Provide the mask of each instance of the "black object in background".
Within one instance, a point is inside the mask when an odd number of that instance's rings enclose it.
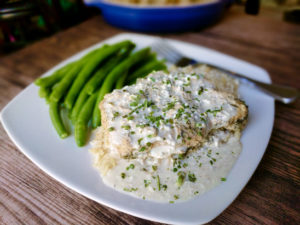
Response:
[[[50,35],[62,29],[65,29],[83,21],[92,15],[83,4],[83,0],[0,0],[0,55],[5,54],[18,49],[34,41]]]
[[[246,3],[245,8],[245,12],[248,14],[257,15],[259,11],[260,4],[260,0],[247,0]]]
[[[299,24],[300,24],[300,9],[292,9],[294,10],[289,10],[285,12],[284,13],[283,19],[288,22]]]

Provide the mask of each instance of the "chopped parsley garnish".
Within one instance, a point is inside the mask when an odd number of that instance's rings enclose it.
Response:
[[[135,117],[131,115],[126,118],[129,120],[133,120],[134,118]]]
[[[199,92],[198,90],[198,95],[200,95],[204,92],[204,88],[202,87],[201,86]]]
[[[137,188],[129,188],[131,189],[127,188],[122,189],[127,192],[131,192],[136,191],[139,189]]]
[[[124,179],[125,179],[126,175],[125,173],[121,173],[121,178]]]
[[[179,119],[182,115],[184,111],[184,108],[180,108],[180,110],[179,108],[175,117],[175,119]]]
[[[189,173],[188,176],[189,181],[193,182],[197,181],[196,180],[195,174],[193,174]]]
[[[143,139],[144,138],[139,138],[138,140],[138,144],[141,145],[141,143]]]
[[[185,154],[179,154],[178,157],[178,159],[184,159],[185,158]]]
[[[209,109],[205,112],[208,113],[212,113],[214,117],[215,117],[217,113],[222,111],[223,110],[222,106],[220,109],[217,109],[213,110]]]
[[[221,181],[226,181],[226,178],[221,178]]]
[[[147,187],[151,184],[151,180],[144,180],[144,186]]]
[[[120,113],[118,112],[114,112],[113,115],[113,119],[114,119],[120,115]]]
[[[176,182],[179,187],[182,186],[183,182],[184,184],[184,178],[185,180],[186,173],[182,171],[178,172],[177,176],[178,174],[177,182]]]
[[[149,147],[153,144],[150,142],[148,142],[145,144]]]
[[[140,148],[139,152],[142,152],[146,150],[146,147],[144,146]]]
[[[134,164],[130,164],[126,169],[127,170],[136,168],[135,167],[135,165]]]
[[[152,165],[153,172],[154,171],[158,170],[157,169],[157,166],[156,165]]]
[[[162,109],[163,112],[165,112],[169,110],[174,108],[176,102],[169,102],[168,104],[167,102],[167,107]]]
[[[135,134],[135,131],[131,131],[130,133],[131,135]]]
[[[163,184],[165,185],[162,185],[162,187],[164,190],[165,192],[167,189],[167,185]]]
[[[131,101],[130,106],[137,106],[138,104],[138,102],[132,102]]]
[[[157,182],[157,187],[160,192],[161,189],[160,178],[158,174],[156,178]]]
[[[113,127],[111,127],[107,130],[109,130],[109,132],[114,131],[116,129]]]
[[[152,77],[149,78],[154,82],[157,81]]]
[[[131,128],[130,125],[124,125],[120,127],[124,129],[126,130],[129,130]]]
[[[177,200],[179,199],[179,196],[178,195],[174,195],[174,199]]]

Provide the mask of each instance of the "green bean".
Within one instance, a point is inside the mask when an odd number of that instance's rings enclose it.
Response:
[[[51,75],[46,77],[43,77],[36,79],[34,83],[39,86],[44,87],[50,87],[62,79],[62,78],[74,64],[78,63],[78,61],[83,60],[85,60],[90,57],[101,49],[109,47],[105,44],[100,48],[94,50],[88,53],[80,59],[69,63],[65,65],[57,70]]]
[[[76,119],[81,109],[89,95],[93,94],[93,93],[99,86],[99,85],[105,77],[113,68],[114,67],[130,53],[133,47],[132,45],[130,48],[127,48],[122,51],[116,56],[111,57],[105,64],[105,65],[96,72],[90,79],[81,91],[76,101],[71,113],[71,119],[73,122],[77,120]]]
[[[48,87],[53,85],[61,79],[69,69],[77,62],[75,61],[76,62],[72,62],[61,68],[55,71],[52,75],[45,77],[38,78],[34,83],[39,86],[44,87]]]
[[[68,89],[72,83],[76,76],[78,72],[82,68],[83,64],[86,61],[79,61],[78,63],[74,64],[74,65],[67,73],[57,85],[53,90],[50,96],[50,100],[55,102],[59,102],[61,99],[66,93]]]
[[[39,88],[39,96],[42,98],[46,98],[50,95],[51,91],[51,88],[46,87],[42,86]]]
[[[87,136],[88,130],[88,123],[92,115],[93,111],[93,110],[97,96],[97,91],[96,93],[90,96],[88,100],[84,105],[81,111],[80,112],[75,124],[75,140],[78,146],[82,146],[85,144]]]
[[[86,90],[85,88],[86,92],[90,95],[93,94],[99,85],[99,84],[112,69],[126,57],[128,56],[133,48],[133,46],[129,46],[128,48],[122,49],[120,53],[115,57],[113,57],[106,62],[104,66],[97,71],[95,75],[91,78],[85,86]]]
[[[159,61],[155,59],[155,60],[150,61],[144,65],[139,68],[131,74],[130,75],[128,78],[128,82],[130,83],[136,80],[136,79],[147,75],[154,70],[162,70],[166,69],[165,63],[164,62],[166,61]]]
[[[110,46],[110,47],[103,49],[103,51],[97,53],[91,57],[89,61],[84,65],[82,69],[79,73],[71,87],[66,97],[64,103],[68,110],[72,109],[74,103],[76,98],[78,95],[84,84],[91,75],[98,65],[111,55],[112,55],[118,51],[122,48],[130,45],[134,45],[133,43],[127,40],[128,41],[123,41],[116,44]]]
[[[117,89],[121,89],[124,85],[126,78],[128,74],[128,71],[127,71],[123,73],[119,78],[116,83],[115,88]]]
[[[62,121],[61,115],[60,114],[59,103],[55,102],[50,102],[49,112],[52,123],[57,132],[60,137],[60,138],[64,139],[65,138],[69,135]]]
[[[84,90],[82,91],[81,91],[72,110],[71,113],[70,118],[73,123],[74,125],[76,121],[79,113],[80,113],[80,111],[84,105],[89,96],[89,94]]]
[[[133,72],[137,70],[141,67],[148,63],[150,61],[156,60],[156,55],[158,54],[151,52],[153,53],[151,53],[142,60],[134,65],[134,66],[131,67],[128,73],[128,74],[132,74]]]
[[[101,118],[100,111],[98,107],[99,103],[103,99],[105,94],[110,92],[112,89],[115,82],[118,77],[119,76],[123,74],[123,72],[129,70],[130,67],[139,62],[149,55],[150,49],[151,48],[145,48],[141,50],[137,52],[136,52],[127,58],[123,61],[110,72],[105,79],[100,89],[97,99],[95,107],[93,113],[92,124],[93,128],[94,128],[98,127],[101,123]]]

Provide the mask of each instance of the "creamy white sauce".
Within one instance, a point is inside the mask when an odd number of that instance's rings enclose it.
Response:
[[[203,193],[219,184],[226,181],[226,177],[241,151],[240,134],[240,127],[236,125],[237,121],[245,118],[246,107],[238,100],[236,95],[237,83],[224,76],[213,71],[210,75],[205,68],[201,68],[199,73],[185,73],[177,71],[169,74],[159,72],[151,74],[144,79],[139,80],[135,85],[127,86],[120,90],[116,90],[105,97],[101,104],[102,120],[102,126],[98,132],[102,134],[94,142],[95,166],[101,170],[103,180],[108,186],[144,199],[165,202],[172,202],[184,201]],[[232,83],[223,83],[223,79]],[[215,83],[211,80],[219,80]]]
[[[131,160],[121,159],[113,169],[109,170],[107,174],[103,176],[103,180],[107,185],[119,190],[144,199],[162,202],[178,202],[187,200],[195,196],[202,194],[216,186],[222,182],[226,182],[226,177],[240,153],[242,148],[238,136],[230,136],[228,142],[222,144],[219,140],[212,140],[196,151],[190,152],[183,160],[179,160],[181,167],[173,166],[174,160],[168,159],[164,159],[153,165],[158,165],[156,171],[154,171],[151,164],[144,160],[136,159]],[[182,185],[178,187],[177,182],[179,170],[185,172],[186,176]],[[196,180],[193,182],[189,180],[188,175],[193,173]],[[160,191],[158,188],[157,176],[159,176],[160,184]],[[173,172],[173,168],[177,168],[177,172]],[[130,168],[130,164],[134,165],[133,169]]]

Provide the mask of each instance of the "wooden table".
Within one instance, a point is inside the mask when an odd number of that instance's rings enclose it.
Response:
[[[1,125],[0,127],[0,224],[146,224],[157,224],[122,213],[101,205],[80,195],[61,184],[43,172],[20,152],[8,137]],[[300,106],[299,101],[291,105],[276,104],[276,117],[272,136],[269,145],[261,163],[248,184],[235,201],[218,217],[210,224],[300,224],[300,200],[299,196],[300,184],[299,162],[300,150]],[[168,35],[163,36],[202,45],[234,56],[258,65],[268,70],[274,82],[300,88],[300,27],[279,21],[276,17],[245,15],[242,8],[236,6],[231,8],[221,22],[202,31]],[[102,40],[124,31],[110,26],[105,23],[100,15],[77,26],[31,45],[15,53],[0,59],[0,110],[4,107],[10,100],[43,73],[61,61],[83,49]]]

